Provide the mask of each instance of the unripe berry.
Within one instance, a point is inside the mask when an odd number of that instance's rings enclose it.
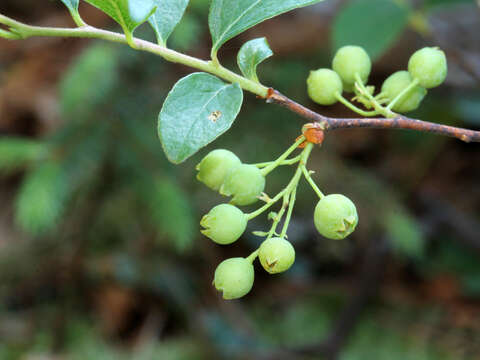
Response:
[[[251,262],[244,258],[239,257],[237,258],[231,258],[225,260],[219,264],[215,271],[213,284],[217,290],[223,292],[223,298],[227,300],[239,298],[247,294],[252,288],[254,280],[254,268]]]
[[[397,71],[386,79],[382,86],[381,92],[391,101],[398,95],[408,86],[410,85],[413,79],[408,71]],[[400,113],[405,113],[417,109],[427,92],[427,90],[420,86],[416,86],[407,93],[403,95],[401,99],[395,103],[392,109]]]
[[[198,170],[197,179],[213,190],[218,190],[222,184],[227,174],[232,168],[241,164],[240,159],[235,154],[230,151],[222,149],[218,149],[212,151],[203,158],[196,168]]]
[[[206,229],[200,231],[216,243],[224,245],[233,243],[243,234],[246,228],[248,220],[246,215],[241,210],[234,206],[229,204],[220,204],[211,209],[209,213],[204,216],[201,220],[200,225]]]
[[[432,88],[438,86],[445,80],[447,73],[447,61],[443,51],[434,47],[426,47],[415,52],[410,58],[408,65],[408,70],[413,78],[418,79],[420,86],[427,88]]]
[[[282,238],[271,238],[264,241],[260,246],[258,255],[261,263],[264,269],[271,274],[280,273],[289,269],[295,261],[295,251],[290,242]]]
[[[336,95],[337,91],[340,95],[343,90],[342,82],[337,73],[329,69],[319,69],[311,72],[307,80],[307,89],[310,98],[317,103],[323,105],[332,105],[338,101]]]
[[[220,188],[220,194],[227,196],[233,196],[231,203],[237,205],[248,205],[257,201],[257,197],[262,193],[265,187],[265,179],[260,170],[255,165],[242,164],[233,168],[227,175],[224,182]]]
[[[342,239],[344,238],[353,232],[358,222],[358,215],[355,206],[351,200],[344,196],[339,194],[332,194],[322,198],[318,203],[315,209],[314,216],[314,222],[316,227],[320,234],[329,239]]]
[[[356,82],[355,75],[358,74],[363,82],[366,83],[371,71],[371,61],[369,56],[365,50],[361,47],[352,45],[342,47],[337,51],[333,59],[332,66],[333,70],[338,73],[344,83],[352,85]]]

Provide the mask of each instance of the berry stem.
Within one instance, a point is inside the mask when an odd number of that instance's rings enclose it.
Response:
[[[396,114],[391,111],[391,110],[384,107],[369,93],[358,74],[356,74],[355,77],[356,81],[355,85],[359,92],[369,100],[374,108],[377,112],[377,113],[382,115],[386,117],[387,118],[391,118],[396,116]]]
[[[287,213],[280,236],[281,238],[285,238],[288,228],[291,217],[296,199],[296,187],[295,187],[290,194],[289,205]]]
[[[303,143],[305,141],[305,137],[302,135],[297,139],[295,143],[286,150],[282,155],[269,165],[263,169],[261,171],[263,176],[267,175],[282,163],[282,162],[286,160],[289,155],[295,150],[297,149],[299,145]]]
[[[376,111],[365,111],[357,107],[349,101],[342,96],[338,91],[334,94],[338,101],[339,101],[348,108],[353,111],[363,116],[368,117],[377,115],[379,113]]]
[[[283,190],[278,193],[275,197],[270,200],[264,205],[258,209],[252,212],[247,214],[248,221],[258,216],[267,210],[273,205],[286,193],[288,189],[288,184]]]
[[[418,85],[419,81],[418,79],[415,79],[403,90],[387,105],[386,109],[389,111],[392,109],[395,104],[399,101],[413,89]]]
[[[254,260],[258,257],[259,249],[257,249],[257,250],[251,253],[251,254],[245,259],[251,263],[253,263]]]
[[[290,159],[287,159],[281,162],[279,165],[292,165],[300,161],[301,155],[299,155],[295,157]],[[259,168],[263,168],[268,166],[272,164],[275,161],[271,161],[269,162],[260,163],[252,164],[255,166]]]
[[[282,206],[277,215],[276,215],[266,239],[269,239],[275,234],[278,224],[282,218],[288,205],[289,199],[289,193],[285,193],[283,197],[283,199]]]
[[[320,199],[321,199],[325,196],[318,187],[312,178],[309,171],[308,170],[304,164],[301,168],[305,178],[312,188],[319,198]]]

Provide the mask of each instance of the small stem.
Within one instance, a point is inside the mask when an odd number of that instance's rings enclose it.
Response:
[[[287,159],[281,162],[279,165],[292,165],[300,161],[301,155],[299,155],[295,157],[290,159]],[[274,162],[272,161],[270,162],[259,163],[253,164],[253,165],[259,168],[262,168],[270,165]]]
[[[1,38],[5,38],[11,40],[17,40],[21,38],[20,36],[11,32],[1,29],[0,30],[0,36]]]
[[[71,9],[70,13],[75,23],[78,27],[83,27],[87,26],[87,25],[81,17],[78,11],[72,10]]]
[[[289,205],[287,213],[280,236],[281,238],[285,238],[291,218],[296,198],[296,188],[294,188],[291,193],[289,201]]]
[[[252,212],[247,214],[247,219],[250,220],[258,216],[267,210],[279,200],[285,193],[288,189],[288,184],[284,189],[277,194],[274,198],[269,201],[264,205],[255,211]]]
[[[386,109],[390,111],[397,102],[401,100],[404,96],[418,85],[419,81],[416,77],[404,90],[403,90],[387,105]]]
[[[280,210],[274,220],[272,224],[272,226],[268,234],[266,239],[269,239],[275,234],[278,224],[282,218],[285,211],[288,205],[288,203],[289,193],[285,193],[283,199],[282,206]]]
[[[378,113],[388,118],[391,118],[396,116],[396,114],[391,111],[392,110],[387,109],[378,103],[378,102],[368,91],[362,81],[358,73],[355,76],[356,80],[355,84],[362,94],[370,100],[373,106],[377,112]]]
[[[303,164],[302,169],[302,171],[304,175],[305,178],[312,188],[319,198],[320,199],[321,199],[325,196],[324,195],[318,187],[312,178],[307,168]]]
[[[376,111],[365,111],[357,107],[349,101],[342,96],[339,92],[335,92],[335,97],[344,105],[351,110],[363,116],[368,117],[377,115],[379,113]]]
[[[245,259],[251,263],[253,263],[253,261],[257,258],[259,251],[259,249],[257,249],[257,250],[251,253],[251,254]]]
[[[299,145],[303,143],[305,141],[305,137],[304,136],[300,136],[296,142],[291,146],[277,159],[269,165],[263,169],[261,171],[263,176],[267,175],[282,163],[293,151],[297,149]]]

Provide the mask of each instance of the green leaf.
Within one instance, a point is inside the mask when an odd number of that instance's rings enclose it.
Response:
[[[407,25],[410,9],[405,5],[393,0],[356,0],[349,3],[339,12],[334,21],[332,32],[332,42],[335,50],[345,45],[358,45],[363,47],[374,60],[384,53],[398,38]]]
[[[248,41],[241,48],[238,54],[237,59],[238,65],[241,71],[244,76],[250,79],[258,82],[258,77],[256,71],[257,66],[262,62],[273,55],[266,38],[259,38]]]
[[[5,137],[0,139],[0,172],[10,173],[11,172],[20,169],[33,163],[36,161],[46,157],[48,153],[48,147],[43,143],[37,141],[26,139],[10,137]]]
[[[113,47],[107,44],[102,43],[93,45],[83,52],[68,69],[60,84],[60,106],[62,114],[69,119],[73,118],[83,120],[87,118],[94,110],[111,92],[115,88],[118,78],[117,66],[118,62],[118,51]]]
[[[27,175],[22,184],[16,200],[16,211],[15,216],[17,222],[23,230],[33,235],[37,235],[53,228],[56,224],[63,212],[68,191],[67,182],[64,175],[65,175],[60,165],[52,162],[48,162],[39,166]]]
[[[79,0],[61,0],[69,10],[71,12],[78,12]]]
[[[167,236],[179,251],[184,250],[192,245],[195,234],[195,229],[194,218],[188,195],[176,183],[164,178],[157,178],[143,188],[143,198],[148,207],[152,221],[160,236]]]
[[[148,19],[152,15],[155,10],[156,2],[155,0],[86,0],[86,1],[104,12],[121,25],[126,34],[131,35],[135,29],[137,27]]]
[[[212,51],[212,57],[215,57],[218,50],[225,42],[253,26],[263,21],[288,11],[321,2],[322,0],[220,0],[213,0],[211,4],[209,15],[209,27],[213,42]]]
[[[229,129],[239,112],[243,99],[243,92],[238,84],[227,84],[216,77],[205,73],[193,73],[178,81],[168,95],[159,116],[158,125],[158,134],[167,157],[172,163],[180,163],[214,140]]]
[[[157,0],[156,2],[157,8],[153,15],[148,19],[156,34],[158,43],[165,46],[168,38],[176,26],[180,21],[190,0]]]

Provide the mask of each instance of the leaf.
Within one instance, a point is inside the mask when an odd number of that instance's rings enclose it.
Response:
[[[249,41],[244,44],[241,48],[238,54],[237,58],[237,62],[239,67],[241,71],[244,76],[250,79],[258,82],[258,77],[256,71],[257,66],[266,59],[272,56],[274,54],[270,48],[266,38],[258,38]]]
[[[158,129],[159,137],[168,159],[174,163],[180,163],[214,140],[229,129],[239,112],[243,99],[243,92],[238,84],[226,84],[215,76],[204,73],[193,73],[178,81],[168,95],[159,114]]]
[[[53,228],[56,224],[63,212],[64,206],[68,191],[67,182],[62,169],[57,163],[49,162],[39,166],[27,175],[22,184],[16,200],[16,211],[15,215],[17,223],[21,226],[22,229],[33,235],[37,235]]]
[[[27,139],[8,137],[0,138],[0,173],[4,172],[7,173],[20,169],[33,163],[47,156],[48,152],[48,147],[43,143]]]
[[[181,251],[191,246],[194,238],[195,230],[193,211],[187,194],[175,183],[167,179],[161,178],[156,178],[151,184],[149,181],[148,186],[143,187],[143,199],[147,203],[152,221],[161,236],[167,236],[173,243],[177,249]]]
[[[209,27],[213,42],[212,51],[212,57],[215,57],[218,50],[225,42],[253,26],[263,21],[291,10],[321,2],[322,0],[220,0],[213,0],[211,4],[209,15]]]
[[[157,0],[156,2],[157,8],[153,15],[148,20],[156,33],[158,44],[165,46],[168,38],[176,26],[180,21],[184,13],[189,2],[189,0]]]
[[[405,5],[393,0],[356,0],[349,3],[339,12],[334,21],[332,32],[332,42],[335,50],[345,45],[356,45],[364,47],[373,59],[377,58],[385,52],[398,38],[408,23],[409,12],[409,8]]]
[[[130,34],[141,24],[149,18],[155,10],[156,0],[86,0],[86,1],[104,12],[121,25],[126,34]]]
[[[61,0],[69,10],[71,12],[78,12],[79,0]]]
[[[118,78],[117,65],[118,61],[118,53],[114,47],[103,43],[91,46],[78,57],[73,64],[67,71],[60,84],[60,106],[62,114],[66,117],[84,120],[94,111],[95,107],[101,103],[110,93],[116,86]]]

